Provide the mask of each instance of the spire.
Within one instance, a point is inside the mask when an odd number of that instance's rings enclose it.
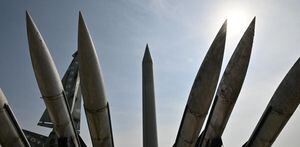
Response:
[[[151,63],[152,65],[152,58],[150,53],[148,44],[146,44],[145,52],[144,55],[143,60],[143,64],[146,63]]]

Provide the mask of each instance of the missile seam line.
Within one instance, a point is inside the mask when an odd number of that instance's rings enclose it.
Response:
[[[85,112],[92,113],[103,112],[108,108],[107,105],[105,106],[100,108],[94,109],[90,109],[85,106],[84,109],[87,111]]]
[[[49,102],[53,101],[52,102],[57,100],[61,98],[61,95],[63,97],[64,96],[63,92],[59,93],[58,95],[50,96],[42,96],[42,97],[45,101]]]

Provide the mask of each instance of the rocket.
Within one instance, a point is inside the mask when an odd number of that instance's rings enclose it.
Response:
[[[255,17],[248,27],[238,44],[226,68],[218,87],[212,107],[206,126],[204,130],[199,139],[200,143],[196,146],[203,147],[217,147],[215,146],[221,147],[222,143],[221,137],[225,128],[232,111],[236,102],[244,81],[247,71],[249,63],[252,47],[254,35],[255,23]]]
[[[300,102],[300,63],[300,57],[298,59],[281,82],[271,99],[265,110],[248,141],[244,145],[243,147],[270,147],[276,139],[292,115],[296,110]]]
[[[30,145],[22,130],[13,113],[7,101],[6,97],[0,88],[0,127],[1,125],[0,134],[0,146],[5,147],[30,147]]]
[[[175,147],[194,147],[203,124],[207,114],[213,98],[219,77],[220,72],[222,63],[226,39],[226,35],[227,21],[225,21],[215,38],[208,51],[202,63],[194,81],[184,112],[180,126],[174,146]]]
[[[30,15],[26,11],[27,30],[29,49],[33,68],[38,85],[48,112],[51,120],[54,126],[54,130],[59,139],[58,138],[59,145],[64,146],[70,146],[75,147],[79,146],[79,140],[76,134],[72,120],[66,100],[64,90],[58,73],[49,51],[44,40],[41,35],[32,19]]]
[[[143,119],[143,147],[156,147],[158,146],[156,118],[155,101],[154,85],[153,72],[153,64],[148,45],[147,43],[142,63],[142,93]]]
[[[87,27],[84,21],[83,17],[81,13],[79,13],[78,34],[78,45],[79,67],[79,71],[81,87],[82,95],[83,95],[84,107],[88,123],[91,138],[93,146],[98,147],[102,146],[105,147],[114,147],[113,141],[113,137],[111,125],[110,113],[109,108],[108,101],[105,94],[104,85],[97,54],[92,40]]]

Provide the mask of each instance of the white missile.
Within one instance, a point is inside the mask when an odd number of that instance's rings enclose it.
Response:
[[[103,81],[97,54],[93,43],[87,27],[84,21],[81,13],[79,13],[78,34],[78,45],[79,67],[79,73],[80,77],[81,89],[83,97],[85,111],[87,119],[91,137],[92,143],[94,147],[110,147],[114,146],[113,143],[113,138],[111,126],[110,115],[108,103],[105,93]]]
[[[23,132],[14,115],[8,104],[7,100],[4,94],[0,88],[0,146],[5,147],[30,147],[30,145]]]
[[[26,11],[27,30],[29,49],[33,68],[38,85],[47,109],[51,120],[54,126],[54,130],[59,139],[59,144],[63,145],[74,146],[76,147],[79,146],[78,142],[78,138],[75,132],[71,117],[66,101],[62,84],[58,73],[49,51],[44,40],[41,35],[32,19],[30,15]]]

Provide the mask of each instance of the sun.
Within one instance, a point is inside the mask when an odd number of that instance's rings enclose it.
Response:
[[[252,19],[250,15],[247,11],[246,9],[239,7],[230,7],[232,8],[228,8],[226,12],[225,10],[225,14],[227,19],[227,25],[228,33],[234,36],[241,33],[245,31],[251,20]]]

